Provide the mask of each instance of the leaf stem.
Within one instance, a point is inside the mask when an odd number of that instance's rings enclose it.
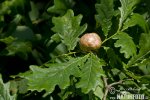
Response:
[[[118,30],[116,33],[109,37],[105,39],[102,43],[103,44],[107,41],[111,39],[113,37],[118,34]]]

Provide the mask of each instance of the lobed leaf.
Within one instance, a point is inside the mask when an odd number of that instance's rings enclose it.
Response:
[[[81,21],[82,17],[82,15],[79,15],[74,17],[74,14],[72,10],[68,10],[66,14],[64,16],[60,17],[54,17],[52,18],[52,22],[53,22],[55,26],[51,29],[58,34],[59,34],[60,37],[63,44],[64,43],[68,48],[68,50],[73,50],[77,44],[77,43],[79,39],[78,37],[86,30],[87,26],[87,24],[85,24],[82,26],[80,26]]]
[[[122,26],[124,22],[127,18],[133,11],[135,7],[135,5],[139,3],[140,0],[120,0],[121,4],[121,7],[119,7],[120,13],[121,11],[121,16],[119,22],[119,29],[123,27]]]
[[[150,33],[143,33],[140,38],[139,44],[140,48],[138,55],[136,55],[133,57],[132,58],[128,63],[128,65],[130,68],[133,64],[134,65],[139,62],[144,61],[142,60],[147,58],[145,57],[150,54],[150,41],[149,36],[150,38]]]
[[[87,61],[84,66],[81,66],[81,68],[82,74],[80,75],[81,79],[80,79],[79,83],[76,84],[77,89],[78,88],[81,88],[82,90],[82,92],[87,93],[91,91],[91,90],[95,91],[97,86],[101,86],[102,89],[103,85],[103,81],[101,80],[101,76],[105,76],[104,72],[103,71],[102,66],[106,66],[105,65],[104,61],[99,59],[98,57],[93,54],[91,54],[89,58],[88,57]]]
[[[123,26],[123,27],[122,31],[126,30],[129,26],[130,27],[137,25],[140,26],[143,30],[144,32],[148,32],[148,26],[145,20],[142,15],[135,13],[134,12],[131,16],[131,17],[128,18],[125,22]]]
[[[98,14],[94,16],[96,17],[95,18],[98,24],[99,23],[101,26],[105,36],[107,36],[109,31],[111,28],[112,23],[111,20],[113,16],[114,12],[113,5],[113,0],[101,0],[101,4],[96,4],[95,7]]]
[[[37,66],[32,65],[31,67],[30,65],[30,70],[31,68],[32,72],[31,74],[27,73],[28,74],[24,73],[26,74],[20,74],[21,76],[26,78],[28,80],[29,90],[35,90],[39,91],[46,90],[47,93],[51,93],[55,88],[56,85],[59,85],[60,88],[63,89],[67,88],[70,84],[70,76],[73,75],[77,77],[81,74],[80,69],[78,67],[83,65],[83,64],[86,60],[88,57],[88,55],[85,55],[87,56],[76,58],[71,58],[68,62],[64,63],[49,64],[48,68],[41,68]]]
[[[122,47],[120,49],[120,53],[124,53],[124,57],[127,58],[131,57],[132,56],[136,55],[136,47],[132,39],[127,33],[123,32],[120,32],[114,36],[113,39],[119,39],[115,42],[114,46],[117,47]]]
[[[0,77],[0,100],[16,100],[17,95],[15,94],[11,95],[10,93],[10,89],[11,83],[9,82],[4,84],[2,78],[1,74]]]

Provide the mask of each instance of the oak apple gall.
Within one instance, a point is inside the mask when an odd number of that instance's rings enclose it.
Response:
[[[87,33],[83,35],[80,39],[79,43],[81,50],[86,52],[95,51],[99,49],[102,43],[100,36],[96,33]]]

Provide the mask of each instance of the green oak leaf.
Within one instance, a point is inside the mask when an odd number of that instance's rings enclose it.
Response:
[[[67,9],[71,8],[74,4],[73,0],[54,0],[54,5],[48,8],[47,11],[50,13],[54,13],[62,15],[67,11]]]
[[[113,0],[101,0],[101,4],[96,4],[95,7],[98,14],[94,16],[96,17],[95,18],[98,24],[100,24],[104,33],[105,36],[107,36],[109,31],[111,28],[112,23],[111,20],[114,14],[113,4]]]
[[[125,22],[123,26],[123,27],[122,31],[126,30],[129,26],[130,27],[137,25],[140,26],[143,30],[144,32],[148,32],[148,26],[145,20],[142,15],[135,13],[134,12],[131,16],[131,17],[128,18]]]
[[[10,92],[11,87],[11,83],[9,82],[4,84],[2,78],[1,74],[0,77],[0,100],[16,100],[17,96],[16,94],[11,95]]]
[[[127,33],[123,32],[120,32],[114,36],[113,39],[118,39],[114,44],[115,47],[122,47],[120,49],[120,53],[124,53],[124,57],[127,58],[131,57],[132,56],[136,55],[136,47],[132,39],[132,37],[130,37]]]
[[[128,63],[128,66],[131,67],[132,65],[136,65],[136,63],[142,62],[145,58],[146,60],[146,56],[150,54],[150,41],[149,36],[150,38],[150,33],[143,33],[142,35],[141,33],[140,42],[139,40],[139,45],[140,49],[138,55],[136,55],[133,57],[132,58]],[[145,64],[147,64],[146,62]]]
[[[124,22],[133,11],[136,5],[137,4],[138,4],[140,0],[120,0],[121,4],[121,7],[119,7],[120,13],[121,11],[121,16],[119,22],[119,29],[123,27],[122,26]]]
[[[51,29],[55,32],[57,33],[55,34],[59,34],[60,37],[62,42],[63,43],[67,46],[68,50],[73,50],[77,44],[77,43],[79,39],[78,37],[86,30],[87,26],[87,24],[85,24],[82,26],[80,26],[81,21],[82,17],[82,15],[74,16],[74,14],[72,10],[68,10],[66,14],[64,16],[60,17],[54,17],[52,18],[52,22],[53,22],[55,26]]]
[[[67,62],[61,63],[47,64],[47,67],[49,68],[43,68],[33,65],[30,66],[30,68],[32,72],[33,73],[28,73],[20,74],[21,77],[23,77],[28,80],[28,84],[29,88],[28,89],[33,91],[35,90],[39,91],[46,90],[47,94],[51,93],[55,88],[56,85],[59,85],[60,88],[63,89],[67,88],[70,84],[70,76],[73,75],[77,77],[81,74],[79,67],[79,66],[83,66],[84,62],[85,62],[89,55],[85,55],[84,57],[72,58]]]
[[[81,68],[82,74],[80,75],[81,79],[80,79],[79,83],[76,84],[77,89],[78,88],[81,88],[83,93],[87,93],[91,91],[91,90],[95,91],[97,86],[101,86],[102,89],[103,85],[103,82],[101,78],[101,76],[105,76],[104,72],[103,71],[102,66],[106,66],[105,65],[104,61],[99,59],[98,57],[91,53],[91,54],[84,66],[81,66]]]

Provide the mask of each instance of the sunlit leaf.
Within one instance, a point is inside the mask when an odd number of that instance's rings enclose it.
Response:
[[[15,94],[11,95],[10,93],[10,89],[11,83],[9,82],[4,84],[2,78],[1,74],[0,77],[0,100],[16,100],[17,95]]]
[[[57,42],[57,43],[61,41],[61,39],[59,35],[60,34],[55,34],[50,38],[54,41]]]
[[[120,0],[121,4],[121,7],[119,7],[120,13],[121,11],[121,16],[119,22],[119,30],[121,28],[124,22],[131,13],[132,13],[134,9],[136,4],[138,4],[140,0]]]
[[[82,26],[80,26],[81,21],[82,17],[82,15],[74,16],[74,14],[72,10],[68,10],[68,11],[64,16],[60,17],[53,17],[52,22],[53,22],[55,26],[51,29],[58,34],[59,34],[60,37],[63,44],[64,43],[68,48],[68,50],[73,50],[77,44],[77,43],[79,39],[78,37],[86,30],[87,26],[87,24],[85,24]]]
[[[95,92],[94,90],[94,94],[99,98],[102,99],[104,95],[103,88],[99,86],[97,86]]]
[[[145,59],[148,54],[149,56],[150,52],[150,41],[149,36],[150,38],[150,33],[145,33],[141,34],[141,35],[139,43],[140,49],[138,55],[134,56],[128,63],[129,67],[133,66],[131,65],[136,65],[136,63],[138,63],[142,61],[144,60],[142,59]]]
[[[115,39],[119,39],[115,42],[114,46],[117,47],[122,47],[120,49],[120,53],[124,53],[124,57],[127,58],[131,57],[132,56],[136,55],[136,47],[132,39],[132,37],[130,37],[127,33],[123,32],[121,32],[119,33],[112,38]]]
[[[105,76],[104,72],[103,71],[102,66],[106,66],[105,65],[104,61],[99,59],[98,57],[93,54],[91,54],[91,55],[88,59],[84,66],[81,66],[81,68],[82,74],[80,75],[81,79],[79,83],[77,83],[76,87],[79,88],[83,89],[82,90],[82,92],[87,93],[92,90],[95,91],[95,90],[97,86],[101,86],[102,89],[103,85],[103,82],[101,78],[101,76]]]
[[[55,88],[56,85],[59,85],[60,88],[63,89],[67,88],[70,84],[70,79],[68,78],[72,75],[76,76],[77,78],[81,73],[79,68],[77,67],[82,66],[83,66],[83,64],[86,60],[88,56],[87,54],[86,56],[77,58],[73,58],[69,60],[70,61],[64,63],[48,64],[48,68],[41,68],[37,66],[34,65],[30,66],[30,68],[32,71],[32,73],[30,74],[22,74],[21,76],[26,78],[28,80],[29,90],[35,90],[39,91],[46,90],[47,93],[51,93]]]

